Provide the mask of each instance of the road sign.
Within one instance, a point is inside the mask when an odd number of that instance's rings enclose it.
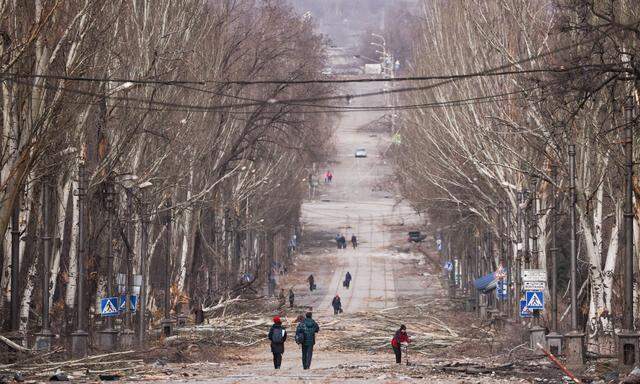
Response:
[[[520,301],[520,317],[525,318],[532,318],[533,316],[533,312],[526,307],[526,299],[522,298]]]
[[[137,304],[137,300],[138,296],[136,295],[130,295],[130,302],[131,300],[130,306],[132,309],[132,313],[136,313]],[[124,295],[121,295],[119,299],[119,307],[118,307],[120,312],[124,312],[125,310],[126,303],[126,299]]]
[[[444,269],[450,272],[453,268],[453,265],[451,261],[447,261],[444,265]]]
[[[442,251],[442,241],[439,237],[436,241],[437,246],[437,250],[440,251]]]
[[[116,316],[119,314],[118,309],[118,297],[110,297],[101,299],[100,310],[101,316],[105,317]]]
[[[522,280],[523,282],[530,281],[541,281],[545,282],[547,281],[547,277],[546,272],[544,269],[526,269],[522,271]]]
[[[508,289],[506,281],[504,281],[500,280],[496,285],[496,298],[499,300],[506,300],[508,297],[507,292],[508,294]]]
[[[523,282],[523,289],[526,291],[544,291],[546,288],[546,282],[542,281],[527,281]]]
[[[530,310],[544,310],[544,296],[543,292],[539,291],[526,291],[525,293],[526,307]]]

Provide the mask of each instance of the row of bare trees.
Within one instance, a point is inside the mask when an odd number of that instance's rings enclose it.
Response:
[[[0,64],[2,132],[0,139],[0,231],[5,237],[0,255],[0,314],[8,322],[12,268],[19,268],[20,330],[26,331],[38,323],[41,307],[43,248],[42,234],[53,234],[49,288],[54,331],[67,332],[76,302],[79,212],[78,207],[78,169],[83,166],[87,168],[86,257],[88,287],[84,296],[95,314],[97,299],[114,293],[106,292],[109,258],[113,256],[113,273],[124,272],[131,265],[135,274],[141,273],[141,222],[149,218],[148,253],[145,260],[149,309],[161,307],[166,251],[170,254],[169,272],[174,306],[178,302],[204,305],[236,289],[243,274],[264,282],[274,261],[285,262],[290,239],[299,231],[300,208],[315,161],[322,161],[330,149],[330,126],[324,113],[296,113],[298,106],[280,100],[326,96],[333,92],[327,85],[257,84],[252,80],[279,79],[314,79],[324,66],[323,41],[310,22],[292,11],[283,1],[225,0],[213,1],[129,0],[33,0],[17,2],[0,0]],[[11,217],[17,213],[20,234],[19,265],[11,266]],[[54,189],[51,205],[44,207],[43,190]],[[43,228],[43,208],[49,209],[51,228]]]
[[[403,194],[420,210],[428,213],[429,225],[461,234],[491,232],[496,241],[503,235],[498,213],[499,202],[505,203],[512,215],[507,254],[514,266],[531,258],[531,267],[547,268],[553,199],[552,183],[560,193],[559,242],[561,265],[568,257],[568,222],[569,188],[568,145],[577,145],[577,193],[579,285],[579,308],[590,336],[597,344],[608,345],[621,316],[621,274],[624,155],[622,147],[623,108],[629,95],[636,109],[639,101],[640,3],[635,0],[612,1],[568,0],[547,1],[509,0],[490,1],[423,1],[423,20],[417,23],[419,40],[415,44],[410,73],[414,75],[447,74],[455,75],[472,74],[476,76],[446,80],[434,87],[422,82],[414,84],[427,89],[406,94],[407,104],[420,106],[403,113],[402,142],[395,154],[396,167]],[[536,216],[537,254],[521,254],[526,248],[525,226],[518,226],[519,193],[527,189],[538,196],[540,209]],[[491,270],[501,263],[497,245],[493,254],[487,255]],[[636,244],[640,244],[638,236],[638,207],[636,203]],[[569,274],[563,273],[560,279],[565,287]],[[552,170],[557,167],[558,177]]]

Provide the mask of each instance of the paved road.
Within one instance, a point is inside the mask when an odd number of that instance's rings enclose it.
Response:
[[[306,232],[326,233],[326,244],[335,258],[333,273],[317,276],[318,285],[325,288],[306,300],[316,309],[317,314],[328,315],[332,314],[330,303],[336,293],[341,296],[344,311],[352,313],[369,309],[378,309],[395,305],[396,293],[395,275],[397,274],[396,265],[389,249],[393,241],[397,244],[404,235],[393,228],[403,223],[407,226],[418,219],[409,206],[396,203],[392,185],[381,188],[393,172],[381,155],[390,145],[389,135],[372,129],[378,119],[383,118],[383,112],[371,111],[343,113],[336,130],[336,161],[326,166],[334,173],[333,183],[322,186],[316,200],[303,204],[303,220]],[[337,233],[342,233],[349,240],[353,233],[357,236],[360,244],[357,249],[338,250],[333,239]],[[376,84],[356,84],[349,90],[354,94],[379,90],[382,85]],[[353,106],[384,104],[384,97],[378,96],[364,99],[354,99]],[[348,270],[353,277],[351,289],[342,288],[342,282]],[[354,154],[357,148],[365,148],[368,154],[367,158],[356,158]],[[324,257],[327,252],[323,252],[311,257]]]
[[[335,139],[337,151],[335,161],[328,165],[334,174],[333,183],[321,186],[315,199],[304,204],[303,215],[306,236],[312,237],[323,236],[320,244],[306,251],[298,260],[298,268],[280,283],[284,286],[295,285],[298,304],[313,307],[314,315],[321,327],[336,320],[330,302],[337,292],[341,297],[345,314],[352,315],[363,311],[394,307],[398,295],[424,294],[424,285],[417,274],[406,274],[406,261],[418,257],[409,253],[399,253],[393,249],[399,244],[406,246],[406,231],[418,218],[410,207],[396,203],[393,191],[378,187],[392,172],[380,155],[390,144],[389,135],[368,129],[369,124],[383,116],[381,112],[345,112],[337,122]],[[298,349],[294,343],[288,343],[281,371],[274,372],[268,348],[256,351],[249,366],[224,366],[225,375],[217,379],[223,382],[283,382],[305,380],[330,380],[336,378],[343,364],[389,364],[391,356],[372,356],[365,353],[338,354],[325,349],[325,340],[331,336],[321,332],[311,371],[302,371]],[[343,233],[348,240],[355,233],[361,241],[357,249],[337,250],[334,239],[336,233]],[[381,89],[379,84],[356,84],[349,91],[353,93],[369,92]],[[382,105],[385,100],[381,97],[354,100],[353,105]],[[319,289],[310,294],[304,282],[308,273],[313,273]],[[353,275],[351,289],[343,288],[342,282],[347,271]],[[357,148],[365,148],[369,155],[365,158],[355,158],[354,153]],[[367,379],[350,379],[342,382],[363,382]]]

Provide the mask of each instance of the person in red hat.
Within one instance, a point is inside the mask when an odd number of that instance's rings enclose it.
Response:
[[[402,354],[401,349],[402,345],[407,345],[411,342],[406,330],[406,325],[402,324],[395,334],[391,342],[392,348],[394,352],[396,359],[396,363],[399,364],[401,363],[401,356]]]
[[[284,344],[286,340],[287,336],[286,330],[282,325],[281,319],[278,315],[273,318],[273,324],[270,329],[268,334],[268,338],[271,342],[271,350],[273,354],[274,368],[279,370],[281,365],[282,359],[282,355],[284,352]]]

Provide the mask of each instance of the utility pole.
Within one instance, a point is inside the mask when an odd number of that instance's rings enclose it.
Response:
[[[551,263],[551,285],[550,289],[551,303],[551,316],[550,333],[546,336],[547,344],[551,353],[557,355],[562,353],[562,335],[558,333],[558,316],[557,287],[557,255],[558,251],[557,240],[558,208],[557,185],[557,174],[558,168],[555,162],[551,166],[551,171],[552,181],[550,185],[552,201],[551,212],[551,245],[550,249]]]
[[[124,349],[129,348],[133,345],[134,341],[132,306],[131,303],[131,296],[133,293],[133,240],[132,225],[131,221],[133,217],[132,196],[132,187],[129,182],[125,186],[127,217],[125,237],[126,236],[125,252],[126,258],[126,280],[124,293],[125,303],[123,328],[120,335],[120,347]]]
[[[513,304],[513,290],[512,253],[512,246],[511,235],[510,231],[512,226],[511,217],[512,212],[511,204],[507,200],[506,207],[506,258],[507,280],[507,291],[508,309],[507,314],[510,318],[512,316]]]
[[[624,264],[624,299],[622,331],[618,333],[618,357],[620,366],[632,367],[639,363],[640,358],[638,352],[639,346],[640,334],[636,333],[634,328],[633,295],[634,273],[634,265],[633,261],[634,255],[634,238],[633,223],[634,217],[633,192],[633,168],[634,164],[633,151],[633,131],[634,109],[634,100],[632,96],[628,96],[624,108],[625,121],[624,136],[625,170],[624,222],[625,241]]]
[[[78,188],[77,192],[78,200],[78,232],[77,249],[76,306],[76,330],[72,334],[72,353],[74,357],[80,358],[87,356],[87,344],[88,334],[86,328],[86,316],[84,302],[85,264],[86,256],[86,222],[85,218],[86,214],[86,204],[87,186],[85,161],[81,158],[78,169]]]
[[[114,188],[113,181],[109,175],[104,184],[104,190],[106,202],[107,226],[107,269],[106,294],[108,298],[113,297],[114,293],[113,284],[113,230]],[[109,315],[106,319],[106,325],[104,329],[99,332],[100,336],[100,345],[102,349],[110,351],[114,349],[116,345],[117,333],[113,326],[113,318]]]
[[[556,186],[557,180],[557,164],[553,163],[551,167],[552,178],[551,189],[552,200],[551,215],[551,246],[550,250],[551,262],[551,329],[554,333],[558,331],[557,296],[557,254],[558,250],[557,243],[558,207],[557,190]]]
[[[626,125],[624,131],[624,148],[626,164],[625,175],[624,219],[625,241],[624,298],[623,329],[630,331],[633,330],[634,323],[633,310],[633,283],[634,279],[633,275],[634,271],[633,266],[633,221],[634,217],[633,206],[633,137],[632,120],[633,100],[627,100],[625,108]]]
[[[18,337],[17,333],[19,330],[19,265],[20,261],[19,257],[20,247],[20,230],[19,225],[20,203],[20,193],[18,193],[15,200],[11,218],[11,299],[11,317],[11,331],[16,333],[14,337]]]
[[[570,283],[571,305],[571,331],[565,335],[565,350],[567,358],[567,363],[572,366],[579,367],[584,364],[584,355],[585,347],[584,334],[579,331],[578,326],[578,315],[577,280],[577,228],[576,205],[577,201],[576,186],[576,149],[575,144],[571,143],[568,148],[569,160],[570,196]]]
[[[172,204],[169,198],[165,203],[165,209],[166,211],[165,216],[166,236],[165,265],[164,288],[164,318],[162,322],[163,333],[165,337],[171,336],[173,323],[170,317],[170,283],[169,283],[171,272],[170,266],[172,227],[171,229],[172,213],[171,215]],[[226,248],[226,241],[225,246]]]
[[[522,286],[521,281],[521,273],[523,254],[523,240],[522,236],[523,218],[522,206],[523,198],[523,192],[519,191],[517,194],[517,209],[516,218],[517,224],[516,239],[517,247],[516,251],[515,280],[515,286],[516,304],[519,309],[519,303],[521,295],[521,290]]]
[[[538,236],[538,197],[537,193],[538,185],[538,177],[534,174],[531,179],[531,197],[529,202],[530,206],[531,214],[530,220],[531,226],[530,232],[532,241],[531,249],[531,253],[533,261],[533,268],[542,268],[539,264]]]
[[[50,324],[49,312],[50,276],[50,262],[52,245],[51,242],[51,212],[52,190],[51,182],[49,176],[44,176],[42,183],[42,188],[43,198],[42,202],[43,216],[43,228],[42,239],[43,243],[42,276],[42,308],[41,331],[36,336],[36,344],[35,349],[40,350],[49,350],[54,336],[49,328]]]
[[[530,217],[529,213],[531,205],[529,199],[529,191],[525,189],[523,192],[523,200],[522,202],[525,206],[522,212],[523,216],[523,227],[524,231],[523,246],[524,266],[525,270],[531,268],[531,264],[530,245]]]
[[[498,269],[502,268],[503,272],[506,267],[505,256],[505,238],[504,229],[505,231],[504,221],[505,209],[503,201],[498,201],[498,222],[499,244],[499,264]],[[502,297],[497,298],[498,303],[501,312],[504,312],[504,307]],[[504,287],[504,281],[505,279],[501,277],[499,280],[500,290],[502,291]],[[503,296],[504,294],[507,292],[503,292]]]
[[[139,185],[142,192],[141,215],[141,243],[140,250],[141,254],[140,259],[140,270],[141,278],[140,295],[138,299],[139,304],[138,319],[138,339],[140,347],[144,346],[146,325],[145,323],[146,301],[146,266],[148,254],[148,227],[149,221],[147,188],[153,185],[149,181]]]

